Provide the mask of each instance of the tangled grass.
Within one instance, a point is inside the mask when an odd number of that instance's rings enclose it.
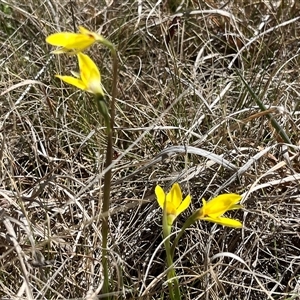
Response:
[[[175,231],[180,229],[186,216],[201,205],[201,198],[209,199],[218,194],[228,192],[243,194],[243,211],[232,212],[232,217],[243,220],[244,229],[237,230],[200,222],[187,231],[176,250],[175,267],[185,299],[298,299],[300,295],[300,163],[299,152],[300,140],[299,71],[300,3],[296,1],[250,1],[235,0],[220,4],[216,1],[118,1],[31,1],[0,0],[0,71],[0,136],[1,140],[0,157],[0,299],[98,299],[103,281],[101,261],[101,192],[106,142],[104,122],[98,116],[90,96],[65,85],[55,78],[53,74],[65,74],[77,68],[72,57],[66,56],[54,57],[45,41],[45,36],[58,31],[71,31],[80,24],[100,33],[114,43],[118,49],[119,73],[115,128],[113,179],[111,192],[109,257],[113,299],[168,299],[165,271],[165,254],[162,247],[161,214],[154,196],[154,188],[158,183],[168,189],[174,181],[180,182],[185,194],[192,193],[192,205],[174,224]],[[103,83],[109,96],[111,81],[111,62],[108,50],[98,46],[88,51],[102,71]]]

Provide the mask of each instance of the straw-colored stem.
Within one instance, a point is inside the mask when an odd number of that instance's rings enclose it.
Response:
[[[118,76],[117,68],[118,70],[117,54],[114,48],[111,48],[111,52],[113,60],[113,72],[112,91],[112,95],[110,113],[110,130],[107,130],[107,143],[106,158],[105,167],[108,168],[104,176],[104,183],[103,198],[102,213],[103,217],[102,226],[102,261],[104,277],[104,280],[102,292],[105,296],[106,295],[104,299],[110,299],[109,294],[109,280],[108,257],[108,242],[109,226],[108,222],[109,212],[110,197],[111,183],[112,172],[110,166],[112,162],[113,154],[113,133],[115,113],[115,102],[117,91],[117,74]]]

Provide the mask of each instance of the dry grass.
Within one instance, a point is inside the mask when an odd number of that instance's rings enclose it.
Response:
[[[101,191],[105,146],[105,129],[97,114],[91,97],[63,84],[53,76],[57,73],[65,74],[77,68],[73,57],[49,55],[51,48],[45,44],[45,36],[60,30],[72,31],[75,24],[100,32],[117,46],[120,64],[115,138],[110,227],[110,267],[114,299],[168,299],[165,273],[165,256],[161,240],[161,214],[152,192],[157,183],[167,188],[175,181],[180,182],[185,194],[191,192],[193,200],[192,206],[177,220],[175,230],[179,230],[185,219],[195,208],[201,207],[201,197],[208,199],[219,193],[234,192],[244,194],[244,210],[233,213],[233,217],[244,221],[244,229],[237,230],[200,222],[186,232],[176,252],[175,265],[185,299],[300,299],[300,158],[299,71],[300,6],[298,1],[229,1],[225,6],[218,6],[218,1],[185,1],[175,19],[174,10],[181,1],[141,1],[141,6],[135,1],[59,1],[55,0],[37,1],[0,1],[0,83],[1,89],[0,116],[1,158],[0,181],[0,299],[96,299],[103,282],[101,264]],[[109,52],[98,45],[87,51],[102,69],[104,87],[110,92],[111,64]],[[285,143],[268,118],[270,114],[277,121],[290,140],[290,144]],[[237,73],[235,67],[268,111],[262,112]],[[199,150],[205,150],[222,158],[217,161]],[[225,159],[232,165],[224,164]]]

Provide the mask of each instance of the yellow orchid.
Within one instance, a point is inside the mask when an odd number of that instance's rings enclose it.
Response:
[[[105,95],[104,94],[101,83],[101,75],[99,70],[93,60],[89,56],[79,52],[77,55],[79,66],[80,74],[72,73],[77,77],[69,76],[65,76],[57,75],[55,76],[65,82],[85,91],[95,94]]]
[[[64,53],[70,53],[72,54],[80,52],[91,46],[93,43],[98,42],[105,44],[107,44],[107,40],[104,39],[104,37],[94,32],[92,32],[81,26],[79,26],[79,33],[68,32],[64,32],[56,33],[52,34],[46,38],[46,42],[54,46],[61,47],[61,48],[51,52],[57,54]]]
[[[230,210],[233,210],[241,208],[241,205],[237,204],[242,198],[239,194],[223,194],[218,196],[214,198],[210,201],[206,203],[205,199],[202,199],[203,205],[196,215],[197,220],[198,219],[213,222],[225,226],[237,228],[241,228],[242,224],[240,221],[224,217],[222,217],[224,213]]]
[[[171,226],[178,215],[188,208],[191,202],[191,197],[189,194],[183,201],[182,198],[182,194],[181,189],[178,183],[174,183],[169,193],[165,194],[164,190],[158,185],[156,186],[155,191],[158,203],[161,208],[166,210],[167,218],[167,222],[169,226]]]

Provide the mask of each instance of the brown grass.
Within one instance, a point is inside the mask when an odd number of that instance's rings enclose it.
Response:
[[[220,193],[231,192],[243,194],[244,209],[230,215],[243,221],[244,229],[238,230],[201,222],[188,229],[176,250],[175,264],[184,299],[298,299],[300,295],[300,196],[299,192],[300,170],[299,58],[300,8],[298,1],[231,1],[220,7],[217,1],[186,1],[176,13],[180,1],[141,1],[141,6],[135,1],[17,1],[0,1],[0,87],[0,167],[0,299],[96,299],[100,294],[103,281],[101,261],[101,195],[106,141],[104,123],[97,115],[92,97],[60,82],[53,74],[67,74],[77,69],[75,57],[50,55],[51,48],[45,42],[45,36],[58,31],[74,31],[73,25],[83,25],[91,30],[99,32],[117,46],[119,59],[119,70],[110,225],[110,257],[111,287],[113,299],[168,299],[165,269],[165,257],[161,234],[161,212],[154,198],[154,188],[158,183],[168,189],[174,181],[180,182],[185,194],[192,193],[192,206],[176,220],[174,231],[179,230],[187,216],[200,207],[202,197],[208,199]],[[111,62],[109,51],[97,45],[87,51],[100,67],[109,99],[111,81]],[[267,117],[274,118],[291,141],[288,145]],[[262,112],[252,94],[264,104],[267,110]],[[237,73],[235,67],[252,90],[251,94]]]

